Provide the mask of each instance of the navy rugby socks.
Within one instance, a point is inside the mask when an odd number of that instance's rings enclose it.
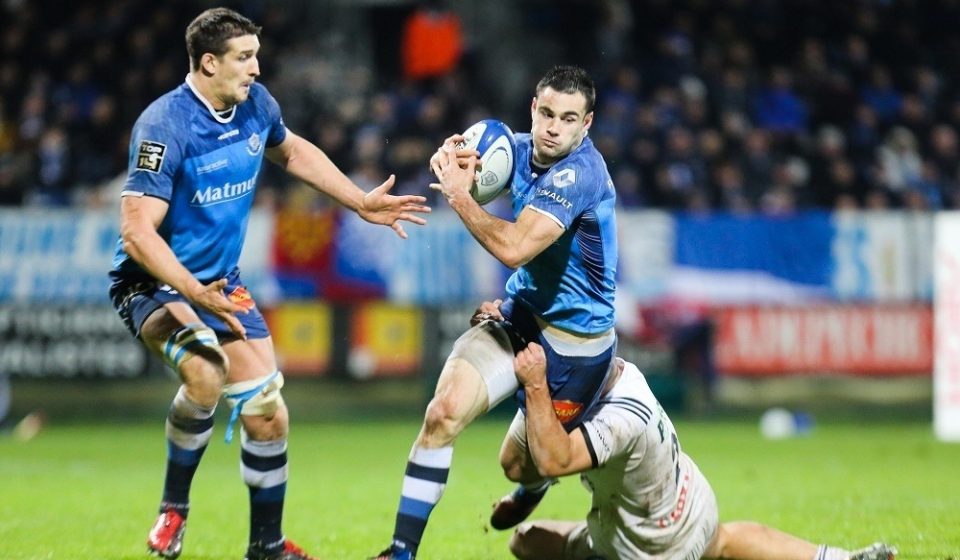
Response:
[[[281,526],[287,478],[287,438],[271,441],[256,441],[248,439],[246,433],[242,430],[241,447],[241,469],[244,481],[248,485],[250,501],[250,543],[257,544],[264,552],[279,551],[283,545],[283,536]]]
[[[434,449],[415,447],[408,462],[403,482],[400,502],[396,519],[393,547],[408,551],[415,555],[433,508],[439,501],[445,488],[452,460],[453,446]]]

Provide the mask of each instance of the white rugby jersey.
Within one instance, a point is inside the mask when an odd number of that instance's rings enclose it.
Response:
[[[628,362],[614,388],[601,398],[598,405],[581,427],[595,467],[581,474],[581,480],[592,493],[592,508],[587,519],[590,534],[596,550],[614,552],[618,558],[685,557],[692,549],[699,556],[716,527],[717,511],[712,491],[692,460],[682,452],[672,423],[656,399],[638,368]]]

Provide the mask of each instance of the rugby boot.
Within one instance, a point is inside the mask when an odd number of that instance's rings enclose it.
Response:
[[[258,543],[250,544],[244,560],[319,560],[309,555],[287,538],[279,551],[267,551]]]
[[[186,524],[186,520],[176,509],[165,509],[158,517],[148,536],[148,554],[168,559],[177,559],[181,553]]]
[[[369,558],[369,560],[415,560],[415,556],[412,552],[400,548],[394,545],[391,545],[377,555]]]
[[[894,547],[878,542],[859,550],[851,552],[848,560],[894,560],[898,551]]]
[[[519,485],[514,491],[498,500],[494,505],[490,520],[491,526],[497,530],[504,530],[514,527],[529,517],[540,502],[553,480],[540,491],[530,491]]]

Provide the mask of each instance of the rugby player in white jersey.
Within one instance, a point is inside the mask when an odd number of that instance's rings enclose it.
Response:
[[[242,279],[238,264],[263,157],[370,222],[390,226],[400,237],[407,237],[400,222],[425,223],[416,213],[429,211],[422,196],[389,196],[394,177],[366,193],[341,172],[317,146],[285,128],[277,102],[259,82],[259,27],[243,16],[223,7],[201,12],[185,30],[191,69],[184,82],[152,103],[139,117],[131,133],[129,169],[121,200],[121,233],[113,263],[110,294],[115,307],[130,331],[177,372],[182,382],[166,417],[167,467],[159,513],[147,540],[148,553],[172,560],[181,554],[188,513],[191,483],[212,434],[215,408],[222,397],[233,410],[227,428],[228,440],[237,421],[241,430],[241,474],[248,488],[250,529],[246,560],[305,560],[311,558],[284,536],[281,526],[288,470],[287,454],[288,412],[280,393],[283,383],[266,323]]]
[[[527,394],[526,414],[517,413],[503,447],[524,449],[528,452],[500,456],[507,477],[519,481],[532,470],[540,476],[557,477],[578,473],[592,495],[592,507],[585,521],[537,521],[521,523],[510,540],[510,550],[521,560],[694,560],[701,558],[751,560],[893,560],[897,550],[880,542],[853,553],[833,546],[817,545],[758,523],[744,521],[719,523],[717,503],[710,485],[691,458],[682,451],[674,427],[635,365],[617,358],[617,365],[595,407],[577,430],[568,433],[555,415],[546,379],[546,359],[542,347],[532,342],[515,357],[515,371]]]

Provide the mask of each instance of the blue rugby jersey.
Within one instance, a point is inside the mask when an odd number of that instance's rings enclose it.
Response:
[[[225,277],[237,268],[265,148],[279,145],[287,136],[278,103],[259,82],[251,86],[248,99],[227,112],[218,114],[192,87],[188,77],[185,83],[154,101],[139,117],[132,130],[127,178],[123,196],[153,196],[168,201],[170,206],[157,232],[170,246],[180,262],[200,281],[205,283]],[[123,251],[122,241],[118,240],[111,275],[115,278],[140,279],[150,276]]]
[[[602,333],[614,326],[615,275],[618,255],[615,210],[615,190],[604,160],[588,137],[572,152],[545,171],[532,165],[532,141],[529,132],[515,135],[517,144],[516,167],[512,180],[511,193],[515,218],[527,205],[552,218],[565,229],[561,237],[528,263],[517,269],[507,281],[506,290],[508,295],[522,302],[548,323],[568,331],[586,334]]]

